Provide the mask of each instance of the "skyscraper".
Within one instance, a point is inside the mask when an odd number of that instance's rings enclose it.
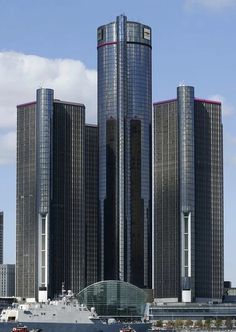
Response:
[[[37,290],[36,278],[38,269],[36,260],[37,254],[37,236],[36,199],[36,151],[35,147],[36,139],[35,126],[36,102],[17,106],[17,161],[16,172],[17,176],[16,183],[17,186],[16,191],[16,272],[16,296],[35,298]]]
[[[89,187],[86,191],[91,203],[86,203],[85,190],[85,175],[91,176],[91,182],[95,177],[85,170],[85,155],[85,107],[81,104],[54,100],[54,91],[50,89],[37,89],[36,102],[17,106],[17,211],[16,236],[17,240],[16,247],[16,295],[44,300],[59,293],[63,282],[67,289],[77,292],[87,285],[85,264],[86,258],[86,225],[91,223],[88,211],[89,207],[97,204],[96,193],[92,198]],[[97,217],[93,216],[92,224],[96,222]],[[87,165],[97,166],[87,161]],[[96,150],[93,157],[96,159]],[[88,264],[87,269],[92,269]]]
[[[127,17],[122,15],[117,17],[115,22],[99,27],[97,32],[98,44],[98,114],[99,136],[99,210],[101,242],[100,259],[100,279],[118,279],[130,282],[140,287],[151,287],[151,281],[151,174],[151,122],[152,96],[151,53],[151,30],[148,26],[135,22],[127,21]]]
[[[86,232],[86,285],[89,285],[98,281],[98,246],[99,242],[98,231],[98,127],[95,125],[86,125],[85,128],[85,210]]]
[[[154,121],[153,128],[154,150],[153,173],[154,177],[153,194],[154,218],[153,231],[154,247],[153,266],[154,270],[153,285],[156,298],[168,298],[188,302],[194,299],[221,299],[223,287],[223,163],[221,107],[222,103],[194,98],[194,87],[180,86],[177,90],[177,99],[161,102],[154,104]]]
[[[4,215],[2,211],[0,211],[0,264],[3,264],[3,232],[4,226],[3,228],[4,219]]]

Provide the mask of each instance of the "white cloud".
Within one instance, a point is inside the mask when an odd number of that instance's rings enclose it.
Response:
[[[230,116],[234,114],[234,109],[233,105],[232,105],[226,101],[226,99],[222,96],[217,94],[215,95],[209,96],[208,100],[220,101],[222,104],[222,113],[224,117]]]
[[[16,105],[35,100],[35,93],[37,88],[42,87],[46,87],[54,89],[54,95],[56,99],[82,103],[86,105],[86,121],[89,123],[96,123],[97,117],[96,97],[97,75],[96,70],[88,69],[80,60],[64,59],[50,59],[32,55],[26,55],[21,53],[11,52],[0,52],[0,145],[0,163],[14,160],[13,155],[14,152],[13,145],[8,141],[13,138],[15,143],[15,139],[13,134],[16,126]],[[8,142],[7,146],[3,146],[6,139]],[[2,153],[2,148],[4,151],[4,156]],[[7,148],[9,152],[9,157],[8,157]],[[8,129],[8,134],[5,133]]]
[[[236,0],[185,0],[185,7],[189,9],[196,6],[201,7],[207,8],[211,10],[220,10],[226,8],[232,7],[232,6],[236,5]]]

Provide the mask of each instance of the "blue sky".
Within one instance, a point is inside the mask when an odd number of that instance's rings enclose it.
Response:
[[[38,1],[26,0],[0,0],[0,209],[5,213],[5,230],[4,257],[5,263],[15,263],[15,150],[16,104],[34,100],[36,89],[41,86],[55,88],[55,98],[85,103],[87,107],[87,122],[96,123],[96,30],[98,26],[114,20],[117,15],[125,13],[129,20],[139,21],[152,27],[153,37],[153,101],[176,97],[176,87],[181,83],[195,86],[195,97],[219,99],[223,102],[224,148],[225,240],[225,280],[232,280],[236,287],[236,266],[233,253],[236,248],[236,129],[236,45],[235,40],[236,0],[121,0],[117,1],[107,0],[42,0]]]

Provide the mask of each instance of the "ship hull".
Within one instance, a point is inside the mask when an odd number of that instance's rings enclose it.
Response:
[[[120,332],[120,328],[121,329],[127,325],[131,327],[137,332],[146,332],[150,328],[150,324],[142,323],[138,323],[126,324],[122,323],[106,324],[99,323],[95,324],[70,323],[45,323],[39,322],[41,323],[33,322],[22,323],[10,322],[0,322],[0,332],[11,332],[14,327],[21,326],[27,326],[28,330],[33,330],[40,329],[44,332]]]

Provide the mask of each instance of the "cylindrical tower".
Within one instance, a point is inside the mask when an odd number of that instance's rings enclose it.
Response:
[[[129,22],[124,15],[117,17],[116,21],[98,28],[98,113],[99,135],[99,199],[101,248],[100,253],[100,265],[101,279],[116,279],[125,280],[141,287],[148,287],[151,283],[151,201],[150,195],[151,189],[150,179],[151,153],[151,116],[152,100],[151,95],[152,91],[151,82],[151,30],[148,26],[134,22]]]
[[[36,177],[37,203],[36,207],[38,220],[38,273],[39,301],[46,301],[48,297],[49,273],[49,235],[50,213],[50,200],[51,192],[50,188],[51,184],[51,175],[52,141],[51,139],[52,135],[51,131],[52,125],[53,108],[54,90],[42,88],[37,90],[36,103],[36,159]]]
[[[184,302],[190,302],[194,296],[195,282],[195,252],[194,248],[195,228],[195,174],[194,151],[194,88],[190,86],[179,86],[177,89],[179,127],[179,155],[180,189],[180,219],[181,227],[180,225],[181,233],[181,262],[182,300]]]

